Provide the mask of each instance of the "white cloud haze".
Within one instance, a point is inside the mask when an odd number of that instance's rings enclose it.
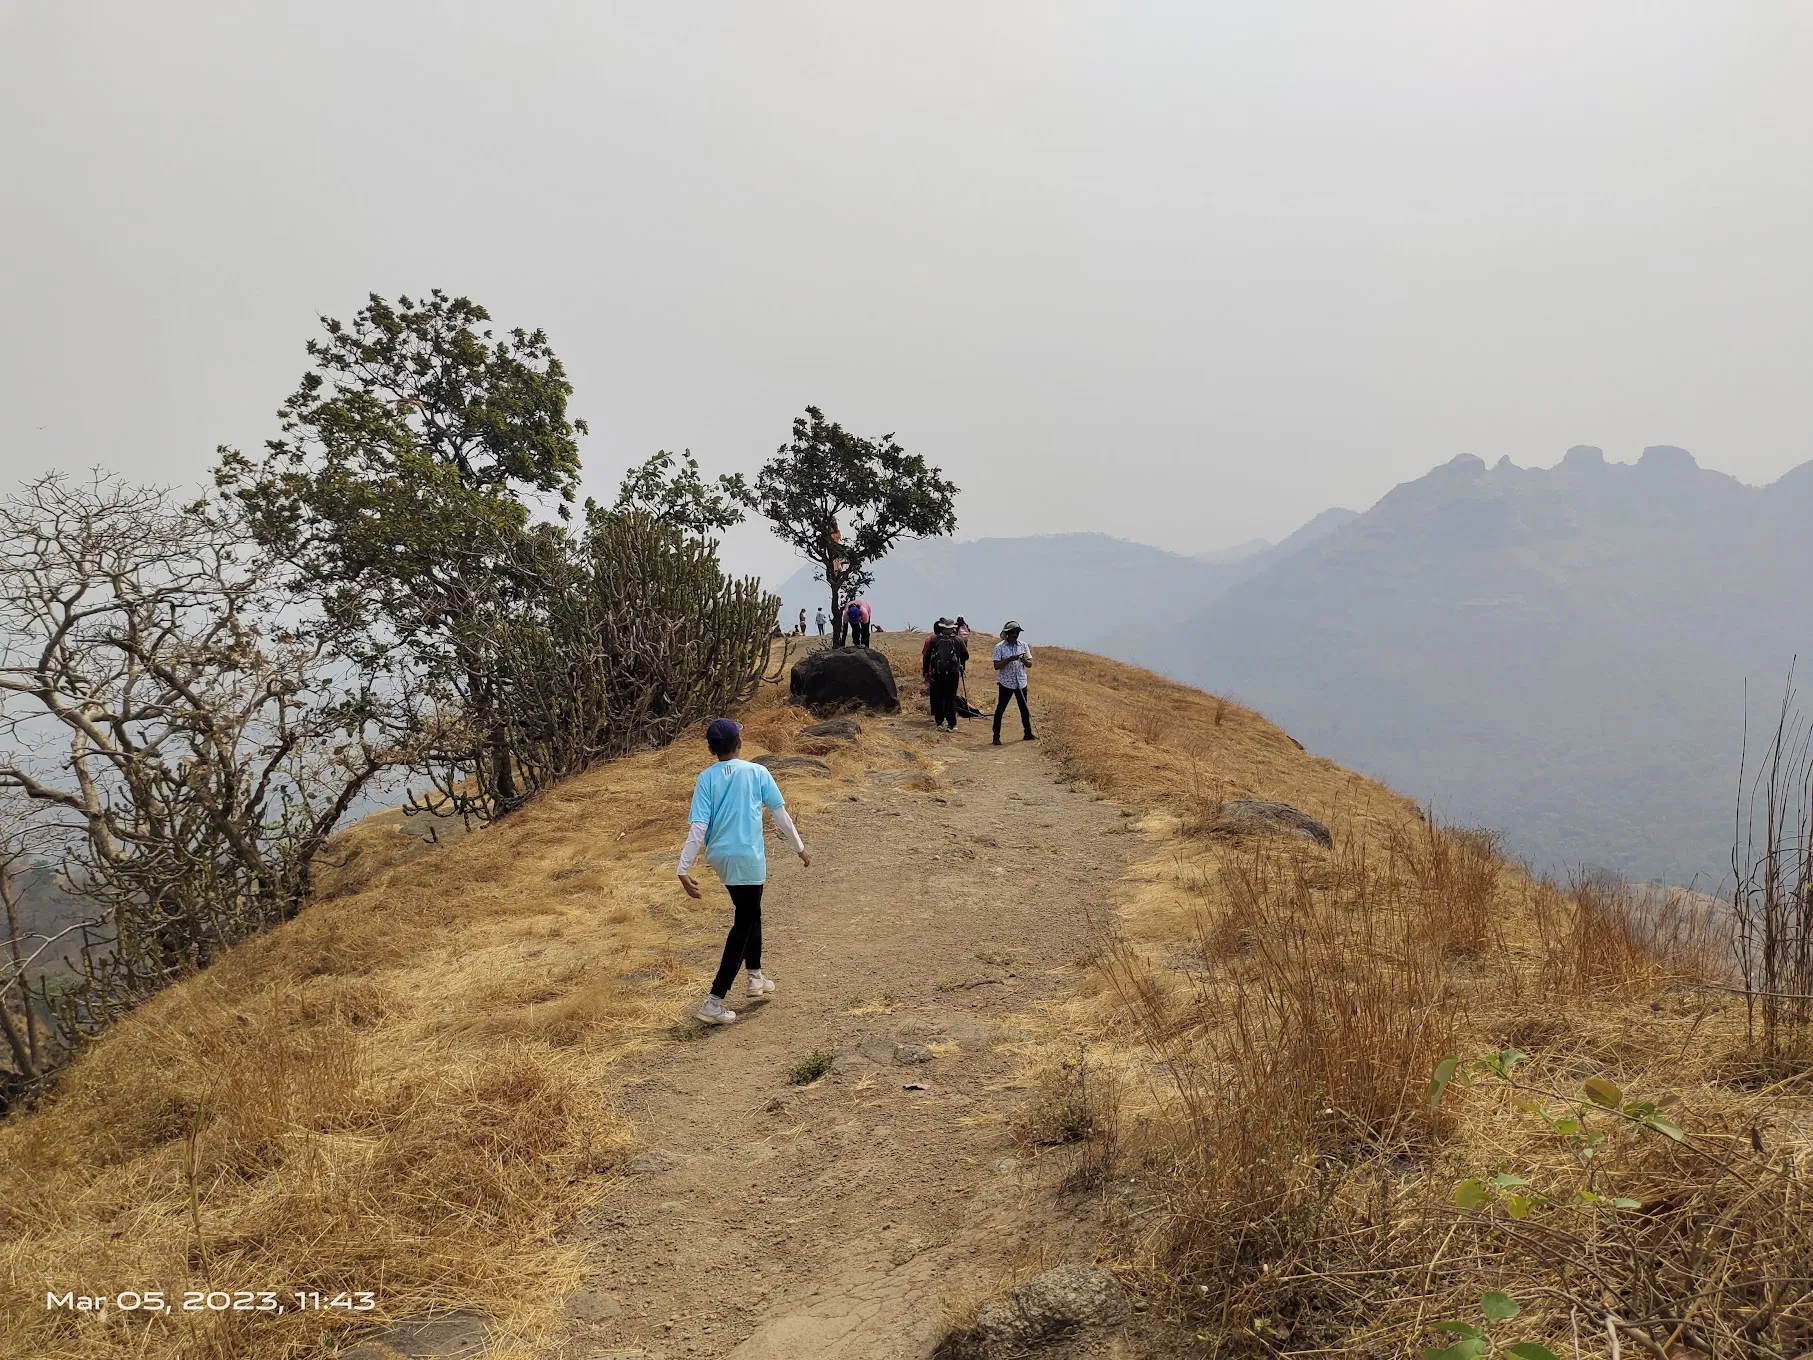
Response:
[[[1813,357],[1813,11],[1797,3],[1027,3],[911,4],[44,3],[1,0],[0,443],[10,475],[100,463],[149,479],[198,481],[221,441],[255,448],[299,374],[317,312],[348,316],[369,292],[461,291],[487,304],[500,325],[545,326],[575,380],[591,491],[608,495],[623,467],[660,447],[691,447],[710,471],[754,470],[809,401],[862,432],[894,431],[956,478],[963,536],[1095,528],[1186,552],[1286,530],[1330,504],[1360,506],[1459,451],[1546,465],[1577,441],[1628,460],[1647,443],[1676,443],[1747,481],[1764,482],[1812,455],[1807,377]],[[738,531],[732,560],[780,577],[791,563],[763,533]]]

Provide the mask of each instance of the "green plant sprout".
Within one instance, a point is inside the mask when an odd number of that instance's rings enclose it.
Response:
[[[1558,1360],[1552,1351],[1537,1343],[1525,1341],[1501,1344],[1492,1332],[1496,1325],[1515,1318],[1521,1313],[1521,1306],[1507,1294],[1493,1290],[1482,1295],[1480,1305],[1482,1321],[1480,1325],[1458,1320],[1432,1324],[1434,1330],[1452,1335],[1455,1339],[1449,1347],[1425,1349],[1424,1360],[1472,1360],[1504,1354],[1523,1360]]]
[[[1465,1060],[1449,1056],[1437,1064],[1426,1092],[1429,1108],[1433,1113],[1451,1086],[1468,1087],[1477,1078],[1498,1081],[1518,1093],[1517,1107],[1541,1120],[1561,1140],[1587,1179],[1566,1202],[1617,1211],[1641,1208],[1636,1199],[1603,1193],[1592,1186],[1599,1162],[1612,1135],[1624,1131],[1632,1140],[1647,1131],[1684,1143],[1685,1132],[1661,1113],[1664,1102],[1626,1100],[1620,1087],[1604,1077],[1589,1077],[1582,1085],[1583,1097],[1571,1097],[1556,1091],[1544,1092],[1562,1104],[1560,1113],[1530,1097],[1533,1088],[1518,1081],[1513,1071],[1528,1055],[1511,1047]],[[1536,1208],[1552,1205],[1556,1201],[1534,1189],[1528,1179],[1503,1170],[1489,1179],[1469,1178],[1455,1186],[1454,1202],[1462,1212],[1470,1213],[1489,1200],[1499,1203],[1511,1218],[1522,1220]]]

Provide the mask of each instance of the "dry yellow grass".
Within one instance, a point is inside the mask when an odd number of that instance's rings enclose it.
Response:
[[[1103,967],[1055,1026],[1093,1038],[1095,1062],[1119,1065],[1125,1093],[1118,1157],[1144,1175],[1148,1215],[1124,1243],[1131,1265],[1220,1354],[1413,1354],[1445,1343],[1429,1322],[1478,1319],[1481,1293],[1507,1289],[1526,1310],[1500,1340],[1541,1340],[1565,1355],[1579,1326],[1587,1352],[1604,1353],[1610,1325],[1625,1347],[1685,1356],[1723,1351],[1794,1355],[1813,1347],[1813,1224],[1806,1201],[1813,1132],[1813,1070],[1759,1072],[1745,1040],[1742,1005],[1720,989],[1705,934],[1637,929],[1616,885],[1535,883],[1482,833],[1439,828],[1395,793],[1307,753],[1257,713],[1092,655],[1040,649],[1036,685],[1067,772],[1140,807],[1157,851],[1135,870],[1116,922],[1104,922]],[[1297,840],[1230,840],[1198,835],[1230,797],[1286,801],[1327,823],[1332,849]],[[1681,1143],[1601,1110],[1587,1119],[1609,1135],[1590,1160],[1540,1118],[1591,1107],[1585,1079],[1606,1079],[1686,1129]],[[1437,1058],[1506,1048],[1527,1052],[1511,1087],[1489,1076],[1429,1107],[1424,1090]],[[1507,1172],[1528,1180],[1466,1213],[1454,1200],[1457,1183]],[[1569,1202],[1580,1189],[1637,1202],[1635,1210]]]
[[[1153,1291],[1230,1354],[1316,1350],[1413,1355],[1485,1288],[1508,1288],[1528,1306],[1516,1337],[1555,1341],[1581,1320],[1592,1350],[1607,1297],[1686,1311],[1672,1354],[1746,1309],[1788,1355],[1807,1348],[1805,1173],[1813,1111],[1803,1070],[1760,1072],[1744,1049],[1741,1008],[1680,978],[1692,951],[1657,954],[1593,885],[1576,894],[1532,882],[1479,837],[1433,827],[1407,799],[1307,753],[1252,711],[1086,654],[1039,648],[1034,690],[1063,769],[1136,806],[1153,841],[1076,1001],[1046,1019],[1087,1043],[1091,1091],[1112,1093],[1115,1118],[1084,1120],[1077,1184],[1094,1185],[1112,1164],[1145,1171],[1151,1215],[1125,1245]],[[560,1237],[630,1148],[610,1095],[623,1059],[674,1034],[724,919],[716,900],[693,905],[672,887],[671,855],[702,743],[693,737],[573,779],[502,824],[424,853],[382,820],[348,837],[349,860],[302,916],[158,998],[87,1051],[45,1107],[0,1127],[0,1355],[288,1358],[317,1353],[357,1324],[331,1315],[76,1318],[44,1311],[45,1289],[373,1290],[388,1317],[459,1303],[497,1319],[503,1356],[531,1350],[578,1266]],[[1489,1080],[1429,1111],[1421,1092],[1436,1057],[1511,1044],[1533,1055],[1522,1071],[1551,1109],[1591,1074],[1668,1105],[1690,1138],[1617,1141],[1597,1173],[1645,1206],[1621,1216],[1565,1205],[1528,1220],[1452,1207],[1455,1180],[1513,1169],[1559,1199],[1581,1176],[1566,1147]],[[1285,800],[1329,824],[1336,844],[1228,841],[1199,834],[1236,797]],[[750,752],[793,750],[801,717],[767,692],[744,714]],[[812,747],[840,774],[884,757],[863,738],[851,748]],[[818,780],[789,782],[795,814],[809,827]]]
[[[693,904],[674,887],[672,869],[692,778],[709,756],[692,734],[670,748],[615,761],[561,786],[502,823],[424,851],[388,817],[357,827],[343,839],[344,862],[303,915],[165,993],[92,1045],[41,1108],[0,1127],[0,1355],[24,1357],[282,1357],[311,1355],[358,1323],[463,1304],[499,1321],[503,1355],[526,1354],[577,1265],[559,1237],[630,1148],[612,1106],[613,1069],[680,1026],[705,977],[681,956],[702,959],[725,923],[718,899]],[[158,1318],[113,1310],[104,1320],[45,1310],[46,1290],[86,1293],[275,1290],[293,1307],[283,1316],[201,1312]],[[748,754],[788,749],[803,719],[769,690],[744,712]],[[295,1310],[292,1291],[373,1291],[380,1311],[364,1318]],[[809,827],[818,780],[788,780],[794,814]],[[839,770],[865,763],[860,742],[827,758]]]

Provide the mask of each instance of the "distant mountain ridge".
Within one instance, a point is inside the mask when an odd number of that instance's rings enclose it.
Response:
[[[1266,544],[1240,556],[1210,554],[1192,557],[1094,532],[967,540],[930,539],[904,543],[879,565],[874,586],[865,594],[883,628],[928,627],[938,616],[962,614],[973,626],[992,632],[1010,616],[1023,622],[1032,638],[1113,654],[1159,630],[1177,625],[1237,584],[1281,561],[1358,516],[1348,509],[1323,512],[1276,545]],[[827,597],[810,568],[801,568],[782,585],[783,619],[797,621],[798,611],[805,608],[810,622]]]
[[[1130,649],[1143,663],[1253,703],[1319,752],[1434,802],[1447,817],[1504,828],[1516,849],[1546,866],[1603,864],[1638,875],[1715,881],[1727,866],[1747,681],[1753,710],[1775,707],[1794,656],[1813,647],[1813,462],[1760,489],[1698,465],[1685,449],[1654,445],[1634,464],[1608,464],[1599,448],[1578,445],[1550,470],[1462,456],[1396,488],[1365,514],[1218,596],[1187,623]]]
[[[1024,622],[1029,636],[1095,651],[1108,644],[1136,617],[1145,631],[1158,618],[1191,614],[1246,575],[1248,563],[1210,563],[1102,534],[1070,533],[1040,536],[962,541],[924,540],[904,544],[880,564],[873,587],[865,593],[878,624],[887,629],[928,628],[938,616],[962,614],[974,627],[993,632],[1010,616]],[[826,601],[825,587],[803,568],[783,585],[784,618],[795,618],[803,606],[810,619]]]
[[[1777,705],[1794,655],[1813,653],[1813,461],[1760,488],[1701,466],[1684,448],[1653,445],[1634,464],[1608,462],[1598,447],[1579,445],[1546,470],[1463,455],[1395,488],[1367,511],[1328,510],[1279,543],[1240,555],[1186,556],[1097,534],[906,544],[882,565],[869,598],[888,629],[962,613],[984,630],[1018,617],[1031,641],[1082,647],[1141,664],[1256,706],[1318,752],[1432,802],[1445,818],[1503,828],[1513,848],[1545,868],[1598,864],[1646,877],[1714,883],[1727,868],[1747,682],[1753,718]],[[820,605],[823,589],[802,570],[784,586],[789,618]]]

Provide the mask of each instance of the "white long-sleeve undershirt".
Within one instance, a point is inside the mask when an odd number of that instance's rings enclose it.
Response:
[[[686,876],[703,847],[709,827],[704,821],[689,824],[688,835],[680,856],[677,873]],[[796,853],[803,853],[805,849],[802,837],[784,807],[769,809],[775,825],[789,841]]]

